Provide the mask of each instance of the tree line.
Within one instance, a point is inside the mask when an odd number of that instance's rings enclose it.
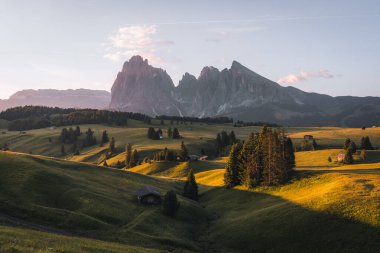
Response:
[[[277,185],[285,182],[289,180],[295,166],[295,158],[293,144],[291,139],[285,135],[284,131],[279,131],[266,127],[264,127],[260,133],[251,133],[248,138],[242,143],[238,142],[232,145],[229,156],[224,177],[224,181],[226,188],[231,188],[240,185],[244,185],[250,188],[261,186]]]
[[[225,131],[221,131],[223,132],[218,133],[215,141],[215,155],[218,156],[223,156],[228,155],[229,152],[232,145],[238,142],[238,138],[237,140],[235,133],[232,130],[229,134]]]
[[[23,107],[17,107],[8,109],[0,113],[0,119],[4,119],[9,121],[8,128],[9,131],[19,131],[43,128],[54,126],[62,126],[86,124],[106,124],[120,126],[126,126],[128,123],[128,119],[132,119],[150,123],[152,119],[148,116],[140,113],[123,112],[102,110],[90,109],[67,109],[38,106],[25,106]]]
[[[147,136],[149,139],[156,140],[160,140],[162,137],[163,139],[163,132],[161,128],[155,130],[155,128],[151,127],[149,127],[147,132]],[[167,130],[167,137],[169,138],[176,139],[180,139],[181,137],[181,136],[178,129],[177,128],[173,128],[173,129],[169,127]]]
[[[279,125],[274,123],[264,122],[247,122],[241,121],[237,121],[234,123],[234,127],[239,127],[256,126],[260,126],[275,127],[273,128],[278,127],[282,127]]]
[[[190,117],[172,116],[162,115],[160,116],[156,116],[156,119],[163,120],[170,120],[172,125],[173,123],[173,121],[182,122],[188,122],[207,123],[221,124],[228,123],[233,123],[233,119],[232,118],[224,117],[210,117],[200,118],[194,117]]]

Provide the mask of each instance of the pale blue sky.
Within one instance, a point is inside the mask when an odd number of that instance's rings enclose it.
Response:
[[[203,66],[212,65],[221,69],[230,66],[232,61],[236,60],[256,72],[270,79],[305,90],[334,95],[380,96],[380,1],[333,1],[237,1],[73,1],[35,1],[0,0],[0,98],[6,98],[17,90],[25,89],[54,88],[62,89],[73,88],[110,89],[123,61],[128,60],[130,56],[137,53],[149,58],[153,65],[166,69],[176,85],[185,71],[198,76]]]

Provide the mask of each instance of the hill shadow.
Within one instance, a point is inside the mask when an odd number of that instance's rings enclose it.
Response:
[[[380,241],[376,239],[380,237],[380,228],[355,220],[346,218],[337,214],[312,210],[279,197],[267,194],[235,189],[228,190],[221,187],[213,187],[203,186],[209,189],[200,197],[200,202],[208,210],[214,213],[214,219],[211,223],[208,232],[208,241],[207,252],[380,252]]]

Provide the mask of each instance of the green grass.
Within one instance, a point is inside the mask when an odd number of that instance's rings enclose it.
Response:
[[[297,146],[306,134],[312,134],[323,147],[337,147],[332,149],[296,153],[297,170],[294,179],[288,184],[276,187],[261,187],[253,191],[240,187],[229,191],[222,187],[226,159],[192,162],[188,164],[177,162],[157,162],[143,164],[127,171],[111,169],[88,164],[97,163],[107,148],[96,146],[83,150],[80,156],[66,155],[66,161],[44,156],[60,157],[60,144],[58,138],[61,128],[52,130],[48,129],[33,130],[24,135],[12,132],[0,136],[0,144],[7,142],[14,151],[46,155],[42,156],[7,152],[0,152],[0,230],[0,252],[51,252],[50,248],[57,252],[161,252],[165,251],[186,252],[380,252],[380,243],[377,239],[380,234],[380,209],[378,203],[380,196],[380,151],[368,151],[366,161],[356,160],[353,166],[327,162],[330,155],[333,159],[339,153],[345,138],[351,138],[359,144],[361,136],[369,135],[374,146],[380,146],[380,127],[365,130],[349,128],[286,128]],[[198,203],[179,197],[181,206],[177,219],[171,219],[163,215],[160,208],[141,206],[136,203],[135,191],[145,184],[154,185],[164,192],[173,188],[177,193],[182,192],[183,182],[189,167],[193,169],[198,182],[201,196]],[[149,156],[165,148],[178,149],[182,140],[165,139],[160,141],[149,140],[146,136],[147,125],[136,121],[130,121],[130,126],[123,128],[95,125],[81,126],[83,132],[89,126],[95,131],[98,140],[102,131],[106,129],[111,137],[116,137],[117,146],[123,147],[130,142],[140,153],[140,157]],[[191,154],[198,154],[201,148],[213,148],[212,142],[217,132],[234,130],[238,138],[244,139],[251,131],[260,129],[256,127],[233,128],[231,124],[223,125],[192,124],[171,126],[178,127]],[[106,162],[114,164],[123,159],[126,154],[122,153]],[[166,129],[169,125],[161,126],[155,121],[155,127]],[[21,224],[12,220],[6,220],[9,215]],[[57,234],[56,230],[63,231],[66,235]],[[48,142],[49,137],[53,138],[53,143]]]
[[[150,253],[161,252],[160,250],[150,249],[141,247],[137,247],[124,244],[108,242],[97,240],[70,236],[66,236],[50,233],[36,231],[28,229],[24,229],[6,226],[0,226],[0,252],[6,253],[7,252],[11,253],[15,252],[32,253],[37,252],[41,253],[60,252],[72,252],[95,253]]]
[[[116,138],[116,146],[124,149],[127,143],[131,143],[134,149],[139,151],[141,159],[147,156],[152,157],[154,153],[162,150],[166,147],[173,150],[178,150],[182,140],[186,144],[190,154],[199,154],[201,149],[214,150],[214,141],[217,133],[223,130],[230,131],[235,131],[237,137],[243,140],[253,131],[260,131],[261,127],[233,127],[232,124],[211,124],[213,125],[195,123],[185,125],[181,124],[177,125],[169,125],[167,121],[162,127],[157,121],[153,121],[153,125],[148,125],[138,121],[130,120],[128,127],[114,127],[106,125],[81,125],[81,128],[84,133],[89,127],[94,131],[98,141],[101,137],[102,130],[107,130],[109,136]],[[18,132],[9,132],[3,135],[0,134],[0,146],[7,142],[11,149],[18,152],[38,154],[55,157],[59,157],[81,162],[99,163],[99,158],[104,154],[106,146],[104,147],[95,146],[82,150],[80,156],[72,156],[71,152],[72,148],[72,144],[65,144],[65,149],[68,154],[64,157],[61,156],[61,145],[59,137],[62,127],[54,129],[41,129],[28,131],[25,135]],[[297,148],[300,144],[304,135],[309,134],[313,135],[317,140],[318,144],[325,148],[342,148],[345,138],[352,138],[360,147],[360,140],[362,136],[369,135],[374,146],[380,146],[380,128],[368,128],[366,131],[356,128],[308,127],[310,128],[285,128],[292,138]],[[147,138],[147,128],[152,126],[158,128],[162,128],[166,138],[166,129],[169,127],[177,127],[184,138],[180,140],[176,140],[165,138],[163,140],[151,140]],[[122,153],[107,162],[113,166],[119,161],[124,161],[125,154]],[[52,138],[52,143],[47,142],[49,138]]]
[[[126,244],[138,247],[161,249],[179,248],[185,250],[196,251],[198,246],[194,241],[197,235],[193,233],[205,223],[209,216],[207,212],[198,204],[180,197],[181,208],[176,219],[172,219],[163,215],[159,207],[148,207],[137,204],[135,193],[142,185],[152,185],[160,188],[164,194],[169,189],[181,191],[182,185],[176,181],[170,180],[156,179],[134,173],[107,169],[74,162],[68,162],[42,157],[4,152],[0,152],[0,214],[5,214],[35,224],[42,224],[57,229],[61,229],[73,234],[98,239]]]

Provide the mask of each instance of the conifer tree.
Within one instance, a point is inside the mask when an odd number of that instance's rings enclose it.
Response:
[[[132,145],[129,143],[128,142],[126,149],[126,155],[125,164],[127,168],[131,168],[129,167],[131,162],[132,156]]]
[[[229,143],[232,144],[236,143],[237,141],[234,131],[231,131],[229,135]]]
[[[232,188],[238,185],[239,185],[240,181],[239,174],[239,149],[237,144],[233,144],[231,148],[227,164],[226,165],[226,170],[224,176],[224,184],[226,188]]]
[[[136,149],[135,149],[132,154],[129,164],[129,168],[132,168],[136,166],[137,164],[138,166],[139,158],[138,153]]]
[[[175,217],[177,213],[180,206],[180,204],[177,199],[176,193],[175,192],[171,190],[172,191],[169,191],[165,194],[163,202],[163,213],[171,217]]]
[[[65,147],[62,143],[61,148],[61,155],[65,155]]]
[[[180,139],[180,134],[178,129],[176,128],[174,128],[172,134],[172,138],[175,139]]]
[[[198,198],[198,186],[196,182],[194,174],[192,169],[191,168],[188,174],[187,179],[184,186],[184,196],[189,198],[195,200]]]
[[[350,137],[349,139],[348,137],[345,141],[343,148],[345,150],[347,150],[349,147],[351,143]]]
[[[361,148],[364,149],[368,150],[372,150],[374,149],[370,140],[369,136],[365,136],[367,137],[363,137],[361,141]]]
[[[351,141],[348,148],[351,152],[353,154],[355,154],[357,151],[357,147],[355,142]]]
[[[172,138],[172,129],[170,126],[167,131],[167,134],[168,138]]]
[[[188,152],[186,147],[183,141],[182,140],[181,145],[179,156],[182,162],[183,161],[187,161],[188,159]]]
[[[102,134],[101,142],[101,146],[102,145],[106,143],[109,142],[109,138],[106,130],[104,130]]]
[[[112,155],[115,151],[115,139],[116,138],[112,137],[109,145],[109,150]]]
[[[222,151],[223,147],[220,133],[218,133],[217,136],[215,145],[216,147],[215,146],[216,150],[216,156],[220,156],[222,155]]]
[[[353,161],[353,157],[350,149],[347,149],[345,155],[343,163],[346,164],[352,164],[354,160]]]

